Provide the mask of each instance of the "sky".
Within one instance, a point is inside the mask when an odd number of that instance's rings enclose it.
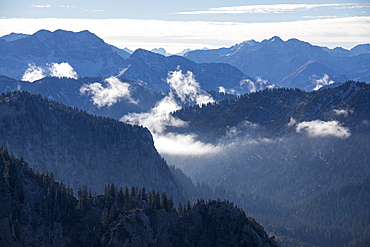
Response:
[[[259,42],[277,35],[284,40],[295,38],[317,45],[333,48],[339,46],[349,49],[356,45],[370,42],[370,0],[352,1],[331,0],[283,1],[262,0],[258,1],[224,0],[189,0],[185,1],[163,0],[159,1],[139,0],[131,1],[117,0],[0,0],[0,37],[12,32],[32,34],[43,28],[52,31],[59,29],[74,31],[88,30],[96,34],[107,42],[120,48],[128,48],[132,50],[143,48],[149,50],[162,47],[171,53],[181,52],[185,48],[194,49],[228,47],[241,42],[253,39]]]

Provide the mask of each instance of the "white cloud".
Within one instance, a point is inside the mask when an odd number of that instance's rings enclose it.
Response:
[[[370,7],[370,3],[360,3],[362,4],[356,3],[349,3],[349,4],[341,6],[335,7],[333,8],[338,9],[355,9],[368,8]]]
[[[220,86],[219,87],[219,93],[227,94],[226,93],[226,89],[224,87]]]
[[[241,87],[243,86],[247,88],[249,92],[254,92],[265,89],[266,88],[272,88],[276,87],[272,84],[269,84],[268,80],[265,80],[258,76],[254,83],[252,80],[248,79],[243,79],[245,80],[240,81],[240,85]]]
[[[162,134],[167,126],[181,127],[186,125],[186,123],[179,119],[172,116],[170,113],[181,109],[180,104],[176,101],[177,97],[183,103],[196,103],[200,105],[214,101],[211,96],[201,90],[199,85],[196,81],[193,74],[189,71],[184,75],[181,70],[174,71],[168,73],[167,83],[170,85],[171,90],[168,95],[161,100],[147,113],[131,113],[121,118],[121,121],[142,125],[150,129],[153,133]]]
[[[94,9],[92,10],[86,9],[83,11],[88,12],[105,12],[105,10],[99,9]]]
[[[29,7],[36,8],[49,8],[52,6],[50,5],[32,5]]]
[[[303,18],[312,19],[322,19],[335,18],[339,18],[339,16],[332,16],[326,15],[324,16],[303,16]]]
[[[45,66],[37,66],[33,63],[27,65],[29,66],[22,77],[22,80],[32,82],[43,78],[47,76],[55,77],[62,78],[60,77],[72,78],[77,79],[78,77],[77,73],[75,72],[73,68],[69,63],[64,62],[62,63],[54,63],[48,64]]]
[[[192,134],[179,134],[170,133],[163,135],[153,134],[154,141],[156,149],[162,154],[167,155],[183,155],[198,156],[212,153],[221,152],[222,150],[221,146],[217,145],[217,146],[211,144],[207,144],[197,140],[197,136]]]
[[[330,80],[329,81],[329,76],[326,74],[324,74],[324,76],[322,78],[318,79],[312,81],[313,84],[316,85],[314,89],[313,89],[314,91],[318,90],[324,86],[330,85],[335,83],[334,81]]]
[[[250,93],[251,92],[256,92],[257,90],[257,88],[254,82],[249,79],[244,79],[246,80],[242,80],[240,83],[240,86],[245,85],[247,85],[247,87]]]
[[[340,138],[347,138],[350,136],[350,132],[348,128],[344,127],[337,121],[329,121],[327,122],[319,120],[316,120],[312,121],[302,122],[296,125],[296,132],[299,132],[304,131],[311,137],[319,137],[332,136]]]
[[[183,74],[181,70],[169,72],[167,82],[170,86],[171,90],[168,95],[158,102],[149,112],[143,113],[133,113],[123,116],[120,120],[128,123],[137,124],[147,127],[152,133],[155,146],[161,154],[184,155],[203,155],[218,151],[218,147],[198,141],[195,134],[188,134],[166,133],[166,127],[185,127],[188,123],[183,121],[180,119],[171,115],[171,113],[181,109],[180,102],[185,103],[195,103],[199,105],[214,101],[211,96],[201,90],[193,75],[190,71],[185,74]]]
[[[86,93],[92,95],[92,99],[93,103],[99,107],[106,106],[110,106],[122,99],[128,99],[132,103],[137,103],[131,98],[129,88],[130,84],[121,81],[115,77],[111,77],[105,80],[108,86],[104,87],[101,83],[96,82],[88,85],[84,84],[80,89],[81,95]]]
[[[339,109],[334,109],[333,111],[334,115],[340,116],[343,115],[344,117],[348,117],[349,114],[353,114],[354,112],[354,110],[352,109],[343,109],[337,110]]]
[[[288,127],[292,127],[293,126],[298,122],[293,118],[291,116],[290,121],[288,124]]]
[[[175,111],[181,109],[181,108],[176,102],[172,93],[165,97],[157,103],[155,107],[146,113],[132,113],[122,117],[120,120],[127,123],[143,125],[144,126],[151,130],[153,134],[158,134],[158,135],[162,134],[167,126],[179,127],[187,125],[185,124],[187,123],[169,114]]]
[[[219,93],[227,94],[225,93],[232,94],[237,94],[236,90],[232,88],[231,89],[227,89],[221,86],[217,87],[219,88]]]
[[[118,47],[142,48],[150,50],[157,47],[165,47],[168,52],[173,53],[181,51],[185,48],[196,49],[205,47],[214,48],[233,45],[244,40],[253,39],[260,42],[273,36],[278,36],[285,40],[295,38],[317,45],[332,47],[340,46],[350,48],[360,43],[368,43],[370,38],[370,16],[363,17],[354,17],[323,19],[314,19],[286,22],[249,23],[233,22],[180,21],[147,20],[131,19],[68,19],[46,18],[33,19],[11,18],[0,19],[0,36],[13,32],[30,34],[42,29],[52,30],[63,29],[73,31],[89,30],[102,38],[108,43]]]
[[[76,6],[70,5],[60,5],[57,7],[62,8],[76,8]]]
[[[333,111],[334,114],[339,116],[342,115],[345,117],[347,117],[349,112],[348,111],[348,110],[343,109],[339,110],[335,109]]]
[[[23,76],[22,75],[22,80],[25,81],[33,82],[37,80],[39,80],[45,77],[45,72],[43,68],[41,67],[39,67],[34,64],[28,64],[29,67],[28,68],[25,72]]]
[[[195,79],[193,74],[190,70],[185,74],[180,70],[170,72],[167,81],[171,88],[173,90],[183,103],[194,102],[199,105],[210,103],[214,102],[213,98],[207,93],[201,90],[199,83]]]
[[[305,11],[316,8],[324,7],[328,7],[345,8],[354,7],[354,4],[348,3],[344,4],[282,4],[260,5],[255,5],[239,6],[227,7],[211,8],[207,10],[203,11],[199,11],[179,12],[174,14],[194,15],[195,14],[199,15],[210,14],[244,14],[246,13],[251,14],[280,13],[296,11]],[[359,7],[358,5],[355,7]]]
[[[50,66],[50,76],[55,77],[61,78],[62,77],[77,79],[78,77],[78,75],[70,64],[65,62],[61,62],[63,63],[52,63]]]

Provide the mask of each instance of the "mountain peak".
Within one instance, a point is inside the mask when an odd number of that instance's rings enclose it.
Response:
[[[104,41],[93,33],[92,33],[87,30],[85,30],[78,32],[69,31],[61,29],[56,30],[52,32],[52,31],[42,29],[31,35],[36,37],[40,40],[44,42],[46,40],[54,38],[57,38],[58,40],[71,39],[71,37],[76,38],[84,39],[90,43],[92,42],[96,42],[98,39],[100,42],[104,42]]]
[[[37,38],[38,39],[42,42],[44,42],[46,40],[51,38],[53,33],[51,31],[42,29],[42,30],[37,31],[37,32],[30,36],[32,37],[32,36]]]
[[[25,38],[29,36],[28,34],[19,33],[15,33],[13,32],[7,35],[3,35],[5,36],[0,37],[0,39],[2,39],[8,42],[14,41],[20,39]]]
[[[161,55],[161,54],[150,51],[140,48],[136,50],[131,54],[130,58],[134,58],[137,57],[135,58],[144,57],[164,57],[164,55]]]
[[[151,52],[159,54],[166,56],[170,55],[165,49],[161,47],[162,48],[155,48],[151,50]]]
[[[281,42],[283,43],[284,42],[281,38],[277,36],[273,36],[272,38],[267,41],[274,42],[282,43]]]

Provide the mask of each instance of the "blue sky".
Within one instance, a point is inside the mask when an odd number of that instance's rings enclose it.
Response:
[[[122,48],[127,47],[131,49],[163,47],[172,52],[178,52],[186,48],[196,49],[205,47],[214,48],[232,45],[246,40],[253,39],[260,41],[276,35],[283,39],[296,38],[318,45],[327,46],[331,48],[338,46],[350,48],[357,44],[370,42],[370,4],[369,0],[357,1],[335,1],[331,0],[323,1],[281,1],[199,0],[175,1],[164,0],[160,1],[139,0],[133,1],[113,0],[17,0],[7,1],[0,1],[0,36],[13,32],[32,34],[41,28],[50,30],[63,29],[74,31],[89,30],[101,37],[107,42]]]

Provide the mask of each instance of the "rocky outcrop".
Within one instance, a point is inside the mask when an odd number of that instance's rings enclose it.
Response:
[[[186,214],[181,217],[174,211],[169,212],[164,209],[153,211],[146,211],[139,209],[132,211],[129,215],[121,216],[111,224],[109,228],[102,238],[102,244],[109,246],[277,246],[274,240],[269,238],[262,227],[252,219],[246,217],[244,213],[228,203],[217,201],[210,201],[207,203],[196,203]]]

